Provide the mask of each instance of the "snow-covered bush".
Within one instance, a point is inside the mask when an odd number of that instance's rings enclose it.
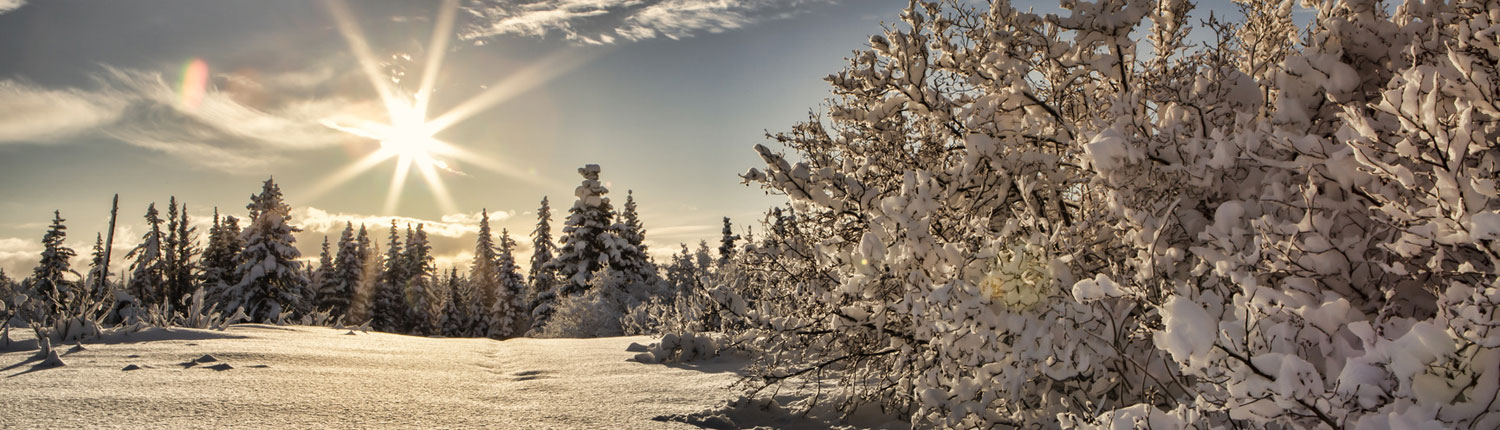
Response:
[[[632,286],[627,283],[623,272],[612,270],[606,262],[589,278],[587,290],[583,293],[565,296],[554,305],[553,312],[548,322],[539,333],[539,337],[560,338],[578,338],[619,336],[624,334],[622,319],[628,309],[640,303],[640,299],[634,296],[628,291]]]
[[[1015,9],[1003,0],[978,9],[965,2],[917,3],[830,80],[836,96],[827,112],[774,137],[792,156],[757,146],[767,166],[743,177],[792,200],[765,241],[744,254],[744,275],[756,286],[715,297],[743,317],[760,353],[751,380],[765,385],[809,374],[838,383],[848,411],[866,402],[911,415],[914,424],[939,426],[1284,428],[1497,427],[1500,414],[1491,414],[1500,381],[1500,337],[1493,309],[1500,300],[1500,189],[1496,188],[1500,38],[1500,3],[1407,2],[1391,10],[1369,0],[1307,2],[1318,14],[1300,42],[1291,24],[1292,2],[1244,2],[1240,21],[1190,20],[1192,2],[1100,1],[1063,3],[1063,14],[1046,15]],[[1210,42],[1194,48],[1189,41],[1190,22],[1201,22]]]

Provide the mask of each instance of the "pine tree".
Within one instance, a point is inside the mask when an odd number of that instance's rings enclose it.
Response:
[[[640,287],[654,285],[658,280],[657,268],[647,253],[647,247],[645,243],[645,230],[637,212],[637,208],[633,196],[633,192],[628,191],[626,202],[620,215],[620,221],[612,227],[615,235],[624,240],[624,243],[615,242],[614,247],[618,249],[617,261],[612,262],[612,270],[622,271],[627,286]]]
[[[407,325],[407,308],[404,296],[404,288],[407,277],[405,270],[406,266],[402,252],[402,245],[399,239],[396,222],[392,220],[389,240],[384,269],[381,273],[376,288],[372,317],[372,326],[381,331],[396,333],[405,332]]]
[[[588,278],[608,260],[599,257],[606,254],[616,238],[611,231],[615,213],[606,195],[608,191],[599,181],[599,165],[590,164],[577,170],[584,180],[575,190],[576,201],[565,224],[557,256],[544,265],[544,269],[554,271],[557,277],[558,284],[546,292],[538,293],[537,306],[533,313],[533,328],[544,325],[551,314],[553,304],[562,296],[578,294],[589,289]]]
[[[477,335],[488,336],[493,330],[497,330],[502,326],[497,313],[492,312],[503,292],[497,258],[488,219],[487,210],[483,210],[469,276],[469,284],[476,296],[481,311],[475,314],[472,328],[477,331]]]
[[[275,322],[283,311],[305,309],[304,292],[309,282],[301,268],[300,257],[293,234],[302,230],[291,225],[290,207],[283,201],[281,192],[272,178],[264,182],[261,193],[252,197],[252,201],[247,207],[251,215],[251,223],[241,234],[245,249],[238,256],[234,277],[240,279],[230,292],[230,309],[244,307],[246,315],[256,322]]]
[[[362,258],[362,263],[359,281],[354,287],[348,312],[345,321],[351,324],[363,324],[370,321],[373,325],[372,319],[374,312],[376,294],[384,266],[382,259],[378,258]],[[369,243],[367,237],[362,234],[366,231],[361,227],[362,240],[360,248],[361,255],[370,256],[377,256],[380,252],[378,244]]]
[[[141,306],[161,303],[164,297],[161,291],[166,275],[163,259],[161,220],[153,202],[148,208],[145,218],[150,228],[143,236],[142,242],[127,254],[126,258],[133,259],[130,268],[132,274],[127,287],[128,291]]]
[[[32,277],[33,281],[33,291],[37,292],[53,306],[55,310],[63,306],[63,302],[70,294],[76,297],[77,293],[73,291],[75,284],[63,278],[65,274],[73,272],[70,267],[70,259],[77,254],[65,245],[66,231],[65,220],[60,217],[60,211],[54,211],[54,219],[49,227],[42,240],[43,250],[41,254],[41,260],[34,270]]]
[[[410,317],[413,333],[428,335],[437,334],[441,328],[442,300],[446,294],[441,291],[441,284],[434,279],[434,266],[431,248],[422,224],[418,224],[412,239],[407,242],[405,256],[408,278],[405,290],[406,302],[409,306]]]
[[[360,241],[356,237],[351,223],[346,222],[346,228],[342,233],[338,242],[338,248],[331,275],[330,289],[320,296],[319,308],[328,310],[331,316],[335,318],[347,314],[354,296],[354,292],[361,280],[364,265],[361,259]]]
[[[196,228],[190,226],[186,203],[178,205],[174,196],[169,201],[167,237],[163,245],[164,292],[166,301],[176,308],[184,308],[187,298],[194,290],[194,273],[196,269],[193,259],[199,252],[196,247]]]
[[[472,317],[470,303],[472,299],[465,282],[458,276],[457,267],[450,268],[450,270],[445,280],[445,290],[448,294],[444,311],[444,322],[442,334],[447,337],[471,337]]]
[[[103,283],[104,276],[107,270],[106,264],[104,260],[105,254],[103,234],[96,234],[96,242],[92,249],[88,274],[85,279],[85,286],[80,289],[88,292],[90,300],[101,300],[108,297],[108,286]]]
[[[556,284],[556,273],[547,268],[547,263],[553,259],[555,252],[555,245],[552,239],[550,223],[550,208],[548,198],[544,196],[541,202],[541,206],[538,210],[538,223],[532,234],[533,250],[530,262],[529,285],[527,296],[525,300],[527,313],[534,316],[534,312],[544,294],[551,295],[548,301],[555,300],[555,295],[552,291]]]
[[[530,326],[523,314],[524,308],[523,303],[527,287],[514,257],[515,242],[510,237],[507,230],[503,229],[500,238],[500,245],[497,257],[499,273],[499,293],[496,302],[492,304],[492,313],[498,316],[494,319],[499,325],[491,328],[489,332],[490,337],[503,338],[517,335],[519,331],[523,329],[522,325]]]
[[[721,266],[727,264],[735,252],[735,242],[741,237],[733,234],[730,218],[724,216],[721,243],[719,250],[719,263]]]
[[[322,242],[318,265],[311,275],[311,283],[314,296],[313,307],[314,311],[326,311],[332,314],[333,302],[338,300],[340,284],[335,273],[335,264],[329,249],[329,242],[326,234]]]
[[[224,306],[228,305],[227,290],[239,282],[233,276],[238,256],[243,249],[243,243],[240,237],[241,233],[238,223],[238,219],[233,216],[225,216],[221,219],[217,209],[215,207],[213,224],[210,228],[208,243],[203,252],[199,264],[201,268],[199,275],[200,283],[206,290],[210,302]]]

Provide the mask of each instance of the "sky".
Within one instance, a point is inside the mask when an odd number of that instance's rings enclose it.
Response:
[[[718,240],[723,216],[731,218],[740,234],[780,199],[741,183],[737,174],[759,165],[753,146],[807,118],[831,94],[823,78],[842,69],[846,58],[899,16],[905,0],[467,0],[462,2],[257,0],[251,1],[139,0],[130,1],[0,0],[0,200],[0,266],[15,279],[30,274],[54,209],[67,219],[68,241],[81,268],[98,232],[106,230],[110,198],[119,193],[120,217],[115,240],[117,270],[145,230],[143,215],[153,201],[164,214],[170,196],[185,204],[203,239],[214,209],[239,217],[263,180],[274,176],[303,231],[296,238],[305,258],[315,258],[324,235],[336,240],[345,222],[368,225],[382,239],[391,222],[426,225],[440,267],[468,267],[481,210],[488,210],[495,232],[508,228],[526,262],[540,199],[550,197],[554,238],[559,233],[584,164],[598,164],[617,208],[632,189],[647,231],[647,243],[658,261],[684,244]],[[1038,1],[1019,4],[1055,9],[1055,2]],[[428,121],[446,125],[429,137]],[[427,99],[426,113],[409,105]]]

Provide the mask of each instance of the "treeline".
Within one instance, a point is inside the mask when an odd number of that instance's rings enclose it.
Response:
[[[187,204],[170,198],[165,220],[153,202],[144,215],[146,228],[139,244],[127,253],[128,268],[117,277],[110,276],[106,239],[99,233],[85,274],[73,270],[70,261],[77,253],[65,245],[66,222],[58,211],[43,238],[41,260],[31,275],[17,283],[0,270],[0,317],[49,326],[64,318],[77,318],[103,326],[122,324],[169,324],[193,314],[219,314],[225,321],[367,326],[380,331],[426,335],[503,338],[522,335],[593,336],[622,334],[621,317],[627,309],[694,285],[673,282],[679,275],[663,276],[647,254],[646,233],[632,194],[617,214],[599,179],[597,164],[578,169],[583,178],[556,242],[552,237],[550,201],[543,197],[532,239],[534,250],[526,274],[515,257],[517,244],[508,231],[492,232],[487,211],[482,214],[469,272],[437,269],[424,225],[391,223],[385,241],[372,237],[370,226],[347,223],[335,243],[325,235],[317,264],[306,264],[296,246],[291,211],[274,179],[266,179],[260,192],[252,196],[244,219],[215,210],[206,238],[192,225]],[[673,264],[673,273],[698,270],[694,265]]]

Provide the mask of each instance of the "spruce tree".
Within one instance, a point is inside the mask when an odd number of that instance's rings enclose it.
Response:
[[[54,218],[42,240],[43,250],[41,254],[41,260],[34,270],[32,277],[33,281],[33,291],[39,293],[55,310],[60,309],[66,297],[73,294],[76,298],[77,293],[73,291],[74,283],[63,278],[65,274],[73,272],[70,267],[70,260],[77,253],[65,245],[66,231],[65,220],[60,217],[60,211],[54,211]]]
[[[107,270],[105,259],[104,239],[102,233],[96,235],[96,242],[92,249],[89,269],[85,284],[80,290],[86,291],[91,300],[102,300],[108,297],[108,287],[103,281]]]
[[[647,253],[647,247],[645,243],[645,230],[637,212],[637,208],[633,196],[633,192],[627,191],[627,201],[623,206],[619,221],[612,228],[616,236],[624,240],[624,243],[617,242],[613,245],[619,252],[611,256],[618,261],[612,261],[612,270],[623,272],[623,278],[628,286],[639,287],[653,285],[658,281],[657,267],[651,261]]]
[[[210,301],[223,307],[228,305],[227,291],[239,281],[233,278],[237,257],[243,249],[243,244],[237,218],[233,216],[225,216],[221,219],[217,209],[215,207],[213,224],[210,228],[208,243],[204,249],[199,264],[201,268],[199,273],[200,285],[207,290],[207,295]]]
[[[264,182],[261,193],[252,197],[252,201],[247,207],[251,216],[251,223],[240,233],[245,246],[238,257],[234,277],[240,279],[230,291],[230,305],[226,309],[244,308],[246,313],[254,322],[274,322],[284,311],[305,309],[304,292],[309,282],[301,268],[300,257],[293,234],[302,230],[291,225],[290,207],[283,201],[281,192],[272,178]]]
[[[407,242],[405,255],[408,278],[405,290],[413,333],[425,335],[435,335],[441,328],[441,321],[444,293],[440,291],[442,285],[435,280],[433,258],[431,254],[431,248],[422,224],[418,224],[412,239]]]
[[[464,281],[458,275],[456,267],[450,269],[444,283],[448,295],[444,310],[444,322],[442,334],[447,337],[471,337],[472,316],[469,311],[471,298]]]
[[[723,265],[727,264],[735,252],[735,242],[741,237],[733,234],[730,217],[724,217],[721,242],[719,249],[719,264]]]
[[[527,287],[514,257],[515,242],[510,237],[507,230],[503,229],[500,238],[500,245],[497,257],[499,272],[499,293],[491,311],[497,316],[496,320],[499,325],[489,330],[490,337],[503,338],[518,335],[529,318],[525,318],[523,303]]]
[[[346,228],[342,233],[337,245],[338,249],[335,257],[329,285],[330,289],[322,294],[318,307],[329,311],[331,316],[335,318],[346,315],[354,296],[354,292],[361,280],[363,269],[363,262],[361,258],[360,242],[356,237],[351,223],[346,222]]]
[[[483,210],[469,276],[469,284],[475,293],[481,311],[474,315],[473,328],[479,335],[488,336],[491,331],[499,329],[502,325],[498,320],[499,315],[493,311],[503,292],[497,258],[492,238],[487,211]]]
[[[161,290],[165,282],[166,273],[163,260],[162,236],[161,225],[163,221],[152,203],[148,207],[145,217],[150,229],[144,234],[141,243],[125,255],[127,259],[133,259],[130,266],[131,276],[126,289],[140,305],[159,304],[164,297]]]
[[[196,227],[191,227],[185,202],[180,207],[173,196],[169,201],[167,237],[163,245],[164,292],[165,300],[177,308],[184,308],[187,297],[194,291],[194,273],[197,269],[192,259],[200,253],[196,247]]]
[[[406,319],[407,308],[404,296],[404,288],[406,279],[404,258],[402,252],[402,245],[399,238],[396,222],[392,219],[384,270],[380,274],[375,293],[373,311],[371,316],[372,326],[381,331],[396,333],[404,332],[407,326]]]
[[[608,260],[601,260],[616,239],[611,230],[615,214],[609,200],[605,195],[608,191],[599,180],[600,169],[598,165],[590,164],[577,170],[584,179],[575,190],[576,201],[570,211],[559,242],[558,255],[544,265],[544,269],[555,272],[558,284],[546,292],[538,293],[537,306],[533,313],[533,328],[545,325],[552,312],[552,307],[560,297],[582,293],[589,288],[588,278]]]
[[[363,258],[359,281],[355,284],[351,297],[349,309],[345,319],[347,323],[356,325],[371,322],[374,312],[376,294],[384,266],[382,259],[377,256],[380,252],[378,244],[369,243],[366,237],[360,248],[361,255],[376,256],[375,258]],[[366,231],[362,228],[361,232]]]
[[[555,249],[550,226],[550,208],[548,198],[544,197],[538,210],[538,223],[532,234],[533,250],[530,262],[529,287],[525,300],[528,314],[532,314],[539,304],[540,297],[545,294],[551,295],[548,301],[555,300],[555,295],[552,291],[556,284],[556,278],[555,273],[547,268],[547,264],[554,257]]]
[[[331,302],[336,302],[339,295],[339,288],[340,284],[336,276],[335,265],[330,249],[328,239],[325,234],[322,242],[318,265],[311,275],[312,290],[315,291],[313,306],[314,311],[326,311],[332,314],[334,306]]]

